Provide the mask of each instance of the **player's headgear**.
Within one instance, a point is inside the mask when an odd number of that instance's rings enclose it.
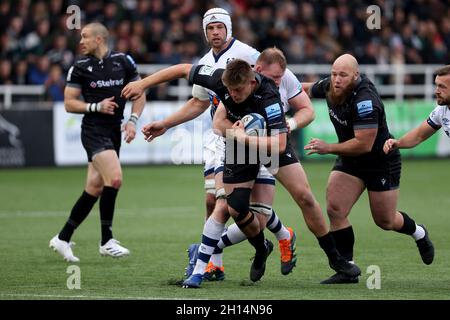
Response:
[[[210,9],[204,14],[203,19],[203,28],[205,35],[206,39],[207,38],[206,34],[207,36],[206,28],[208,24],[213,23],[219,22],[224,24],[226,28],[227,32],[226,41],[228,41],[232,36],[232,25],[231,18],[228,12],[225,10],[221,8],[213,8],[211,9]]]

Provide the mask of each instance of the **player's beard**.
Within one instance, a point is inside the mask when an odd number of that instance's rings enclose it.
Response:
[[[446,99],[442,98],[443,97],[438,97],[437,100],[437,104],[440,105],[445,105],[450,106],[450,98]]]
[[[327,97],[331,104],[335,106],[343,104],[347,98],[351,93],[355,87],[355,82],[351,82],[346,88],[342,90],[339,94],[335,92],[335,90],[333,84],[330,84],[330,87],[327,93]]]

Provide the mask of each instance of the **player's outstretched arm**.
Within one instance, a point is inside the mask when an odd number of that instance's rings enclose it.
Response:
[[[150,142],[155,138],[165,133],[169,129],[183,123],[193,119],[197,117],[205,111],[209,106],[209,100],[200,100],[197,98],[192,98],[187,101],[185,105],[176,112],[171,115],[163,120],[159,121],[155,121],[148,124],[143,127],[142,132],[146,140]]]
[[[174,113],[163,120],[164,123],[167,128],[171,128],[196,118],[204,112],[209,106],[209,100],[201,100],[197,98],[193,97],[186,102],[181,108]]]
[[[386,154],[393,150],[400,148],[412,148],[424,141],[434,134],[437,130],[433,129],[425,119],[420,126],[415,128],[408,132],[399,139],[398,140],[394,139],[389,139],[384,143],[383,149]]]
[[[124,87],[121,94],[124,97],[131,100],[135,100],[136,99],[143,95],[145,90],[156,85],[177,79],[184,78],[188,78],[192,65],[193,64],[179,64],[163,69],[138,81],[131,82]]]
[[[163,121],[155,121],[146,125],[142,128],[142,132],[146,141],[150,142],[155,138],[163,134],[167,131],[167,129],[164,124]]]

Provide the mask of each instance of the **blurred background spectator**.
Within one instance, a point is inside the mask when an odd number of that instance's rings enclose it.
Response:
[[[206,52],[207,46],[202,28],[202,14],[209,8],[219,6],[229,10],[232,15],[234,36],[260,50],[270,46],[277,46],[285,52],[289,63],[318,64],[329,64],[339,55],[346,52],[354,54],[364,64],[450,64],[450,6],[448,0],[392,0],[348,1],[340,0],[318,1],[268,0],[195,1],[191,0],[125,0],[121,1],[101,0],[0,0],[0,82],[19,84],[46,84],[49,98],[59,100],[58,89],[60,82],[78,54],[79,30],[70,30],[66,28],[67,6],[74,4],[82,8],[82,24],[93,21],[100,21],[107,26],[111,34],[111,45],[116,50],[129,53],[140,64],[173,64],[182,62],[193,63]],[[367,28],[366,21],[370,14],[366,12],[368,5],[378,5],[381,10],[381,28],[373,30]],[[162,88],[154,94],[161,99],[170,99],[166,89]],[[406,76],[405,83],[414,83],[420,80],[415,76]],[[383,77],[379,80],[385,84],[393,81],[390,77]]]
[[[63,101],[64,99],[65,78],[64,77],[61,66],[57,64],[54,64],[50,67],[48,76],[44,83],[45,87],[46,97],[48,101]]]

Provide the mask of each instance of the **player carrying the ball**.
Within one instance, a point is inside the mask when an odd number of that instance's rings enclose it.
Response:
[[[214,120],[215,129],[232,141],[245,144],[247,148],[243,162],[237,161],[242,156],[238,154],[226,154],[223,180],[227,197],[228,211],[256,251],[250,272],[250,279],[257,282],[264,274],[267,257],[271,253],[273,245],[265,237],[258,220],[249,209],[251,192],[261,164],[268,166],[279,181],[284,185],[301,209],[308,227],[318,239],[320,245],[327,255],[330,267],[337,271],[353,276],[359,276],[360,270],[357,266],[346,261],[337,251],[334,240],[329,231],[321,209],[310,188],[306,175],[289,142],[288,131],[278,89],[273,81],[253,71],[250,65],[245,61],[237,59],[227,64],[226,69],[217,69],[204,65],[179,64],[164,69],[126,87],[122,92],[125,97],[133,100],[140,97],[146,88],[182,77],[187,78],[193,83],[212,90],[217,94],[223,103],[216,112]],[[267,125],[267,136],[248,136],[239,120],[249,113],[258,113],[264,117]],[[213,247],[218,243],[224,229],[228,217],[216,217],[214,210],[210,218],[214,218],[216,228],[210,229],[202,237],[202,246]],[[201,250],[193,274],[183,283],[185,287],[196,288],[200,286],[205,267],[211,255]],[[248,155],[251,149],[266,150],[270,153],[271,163],[250,163]],[[143,133],[147,139],[152,139],[161,133],[153,131],[146,131],[144,126]],[[275,168],[272,162],[279,163]],[[226,221],[221,224],[216,221]]]

